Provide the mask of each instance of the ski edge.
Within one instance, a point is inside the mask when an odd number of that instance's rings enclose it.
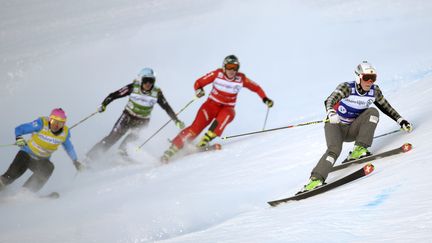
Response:
[[[397,148],[392,149],[376,154],[375,154],[368,156],[355,160],[349,161],[345,163],[337,165],[332,168],[331,172],[337,171],[348,167],[353,164],[359,164],[369,162],[373,160],[379,159],[395,155],[402,153],[405,153],[412,150],[412,144],[410,143],[404,143],[403,145]]]
[[[375,167],[372,163],[369,162],[361,168],[337,180],[319,187],[313,190],[296,194],[290,197],[272,201],[267,202],[270,206],[275,207],[282,203],[286,203],[290,201],[298,201],[326,192],[333,189],[351,182],[364,177],[370,174],[374,171]]]

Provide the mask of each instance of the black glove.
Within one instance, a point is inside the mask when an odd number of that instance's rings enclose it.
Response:
[[[265,98],[264,96],[263,101],[268,107],[268,108],[272,108],[274,103],[272,100],[266,97]]]
[[[412,125],[406,120],[405,119],[401,120],[399,124],[404,131],[407,132],[411,132],[413,128],[412,129]]]

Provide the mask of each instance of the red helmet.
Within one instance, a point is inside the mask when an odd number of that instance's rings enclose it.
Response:
[[[66,121],[67,118],[65,113],[63,109],[61,108],[56,108],[52,110],[50,115],[49,118],[52,119],[63,122],[67,122]]]

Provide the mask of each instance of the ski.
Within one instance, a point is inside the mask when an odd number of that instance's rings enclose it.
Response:
[[[218,143],[216,143],[211,145],[203,147],[195,147],[181,156],[173,156],[175,157],[174,159],[164,160],[164,157],[162,157],[161,162],[166,164],[174,160],[176,160],[183,157],[198,153],[212,151],[220,150],[222,149],[222,145]]]
[[[221,144],[217,143],[204,147],[199,147],[197,150],[197,152],[204,152],[208,151],[221,150],[222,148]]]
[[[343,162],[339,165],[333,167],[331,171],[332,172],[343,169],[353,164],[360,164],[366,162],[370,162],[370,161],[387,157],[410,151],[412,149],[412,145],[409,143],[405,143],[400,147],[393,149],[380,153],[367,156],[363,157],[359,159]]]
[[[51,193],[44,195],[40,196],[40,198],[44,198],[57,199],[61,196],[60,195],[58,192],[51,192]]]
[[[325,192],[340,186],[358,179],[363,177],[373,172],[374,167],[370,162],[358,170],[348,175],[327,184],[325,184],[312,190],[303,192],[299,192],[295,195],[290,197],[273,201],[269,201],[268,204],[274,207],[282,203],[290,201],[296,201],[308,198]]]

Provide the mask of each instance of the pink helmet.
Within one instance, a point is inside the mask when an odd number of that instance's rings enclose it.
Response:
[[[64,113],[63,109],[59,108],[56,108],[52,110],[50,115],[49,118],[52,119],[63,122],[66,122],[66,117],[67,119],[65,112]]]

